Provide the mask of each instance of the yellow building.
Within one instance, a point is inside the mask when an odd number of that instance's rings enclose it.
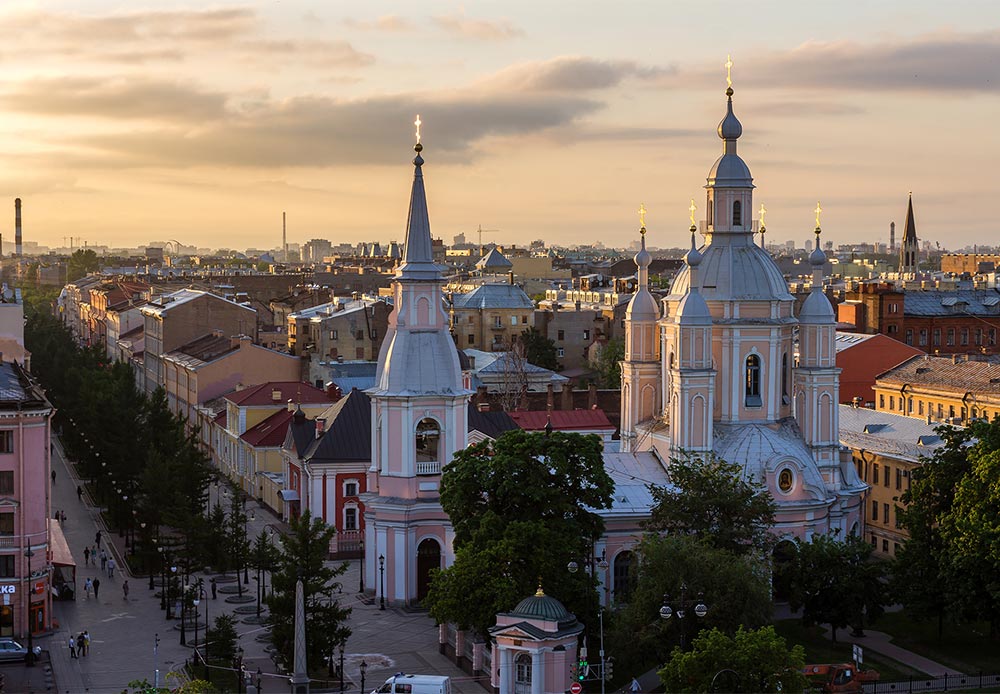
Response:
[[[507,283],[499,284],[484,284],[467,293],[451,295],[451,327],[456,339],[459,349],[473,348],[485,351],[506,351],[514,338],[534,326],[534,303],[519,286]]]
[[[840,443],[850,449],[859,477],[869,485],[864,502],[865,509],[862,536],[873,545],[875,557],[892,558],[908,537],[907,531],[899,526],[897,512],[902,505],[900,498],[910,485],[912,471],[921,465],[921,458],[932,455],[944,442],[933,429],[938,426],[917,418],[846,405],[839,405]]]
[[[983,418],[991,420],[1000,414],[1000,357],[980,355],[956,355],[945,357],[923,355],[912,358],[877,376],[874,388],[876,409],[880,411],[921,418],[929,422],[961,424],[971,418]]]

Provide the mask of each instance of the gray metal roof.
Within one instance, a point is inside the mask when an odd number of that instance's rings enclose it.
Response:
[[[974,393],[1000,393],[1000,358],[993,356],[985,357],[981,356],[971,359],[960,355],[955,357],[939,357],[925,355],[914,357],[877,376],[876,383],[881,386],[889,384],[939,386],[952,391],[957,390]]]
[[[966,314],[1000,316],[1000,289],[920,290],[907,289],[904,298],[904,314],[918,316],[941,316]]]
[[[465,294],[457,294],[452,296],[452,301],[455,308],[495,309],[534,309],[534,303],[518,285],[504,284],[484,284]]]
[[[846,405],[839,405],[840,441],[843,445],[903,460],[917,462],[921,456],[930,455],[944,443],[935,431],[937,424],[929,424],[923,419]]]
[[[499,251],[494,247],[483,257],[476,263],[476,267],[480,269],[501,270],[505,271],[512,268],[512,263]]]
[[[28,398],[20,377],[12,363],[0,363],[0,402],[22,402]]]
[[[698,268],[698,282],[701,293],[706,300],[772,300],[793,301],[785,280],[769,252],[751,243],[742,245],[726,237],[732,235],[714,234],[712,243],[701,248],[702,260]],[[686,266],[678,272],[672,285],[669,299],[678,300],[686,294],[690,283],[690,268]]]

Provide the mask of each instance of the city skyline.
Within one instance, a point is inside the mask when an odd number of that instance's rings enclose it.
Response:
[[[651,246],[683,246],[691,197],[703,209],[705,175],[722,148],[714,129],[724,113],[726,54],[733,56],[734,108],[745,129],[739,147],[755,178],[755,198],[767,204],[770,239],[809,239],[817,198],[823,201],[824,241],[887,241],[890,220],[901,229],[908,191],[912,190],[919,238],[951,247],[994,242],[989,166],[1000,73],[1000,10],[983,1],[942,6],[927,2],[809,8],[780,3],[721,11],[701,3],[625,3],[612,14],[595,2],[576,3],[572,15],[555,3],[392,3],[316,8],[305,2],[228,4],[206,9],[184,3],[87,2],[7,3],[0,17],[7,41],[0,94],[3,150],[9,164],[0,184],[7,197],[24,199],[24,240],[57,247],[69,235],[93,245],[126,246],[154,237],[200,246],[273,248],[280,244],[282,211],[288,211],[288,241],[328,238],[335,243],[403,240],[414,118],[420,113],[434,235],[444,239],[482,227],[500,229],[508,243],[525,244],[538,237],[560,245],[594,242],[623,247],[638,225],[635,210],[645,202]]]

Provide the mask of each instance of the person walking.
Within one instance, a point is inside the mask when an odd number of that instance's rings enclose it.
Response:
[[[83,657],[87,656],[87,651],[86,644],[83,632],[80,632],[77,637],[76,641],[77,645],[78,654]]]
[[[641,686],[637,678],[633,677],[629,687],[631,694],[641,694]]]
[[[88,577],[85,582],[84,586],[85,592],[87,599],[91,598],[90,597],[91,591],[93,589],[93,585],[92,580]]]
[[[129,588],[129,581],[125,580],[122,587],[123,593],[123,599],[128,602]]]
[[[84,550],[85,566],[89,566],[90,556],[90,549],[88,545]]]
[[[83,487],[79,486],[77,487],[77,491],[78,501],[82,501],[82,488]]]
[[[70,655],[71,659],[77,659],[77,647],[75,638],[71,634],[68,642]]]
[[[109,558],[107,563],[108,577],[113,580],[115,571],[116,565],[114,558]]]
[[[89,650],[91,642],[91,639],[88,630],[84,630],[83,635],[83,643],[84,655],[89,654]]]
[[[217,599],[217,585],[216,580],[213,576],[210,580],[212,597],[213,600]]]
[[[93,587],[95,599],[98,599],[99,593],[100,582],[99,578],[93,578]]]
[[[53,486],[56,482],[56,479],[57,475],[56,470],[53,469],[51,472],[51,478]]]
[[[107,563],[108,559],[108,556],[105,550],[101,548],[100,553],[100,557],[101,567],[102,573],[106,568]]]
[[[100,547],[102,533],[100,529],[96,532],[95,539],[95,549]]]

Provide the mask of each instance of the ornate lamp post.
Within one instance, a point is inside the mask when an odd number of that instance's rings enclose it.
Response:
[[[200,602],[200,590],[201,578],[195,586],[195,593],[192,602],[194,607],[195,617],[194,625],[195,631],[194,649],[195,653],[195,666],[196,668],[199,657],[199,652],[200,644],[198,638],[198,622],[200,614],[199,608]]]
[[[380,584],[380,610],[385,610],[384,581],[385,559],[384,555],[379,555]]]
[[[360,687],[361,691],[360,694],[364,694],[365,690],[365,679],[368,666],[364,659],[360,664],[360,671],[361,683]]]
[[[703,594],[699,592],[696,599],[690,600],[686,599],[687,588],[686,583],[681,583],[681,589],[680,600],[675,602],[672,608],[670,594],[664,594],[663,603],[659,611],[660,618],[668,621],[673,615],[676,607],[677,618],[680,625],[680,644],[682,651],[686,644],[686,618],[690,614],[687,612],[693,608],[694,614],[699,618],[705,617],[709,608],[703,603]]]
[[[180,612],[179,616],[181,629],[180,630],[180,645],[184,646],[187,645],[186,640],[186,611],[187,595],[191,585],[184,585],[181,590],[180,601]]]
[[[170,601],[173,581],[175,579],[178,567],[175,565],[171,565],[170,570],[170,575],[167,587],[167,600],[166,607],[168,620],[173,618],[172,610],[172,606]]]

